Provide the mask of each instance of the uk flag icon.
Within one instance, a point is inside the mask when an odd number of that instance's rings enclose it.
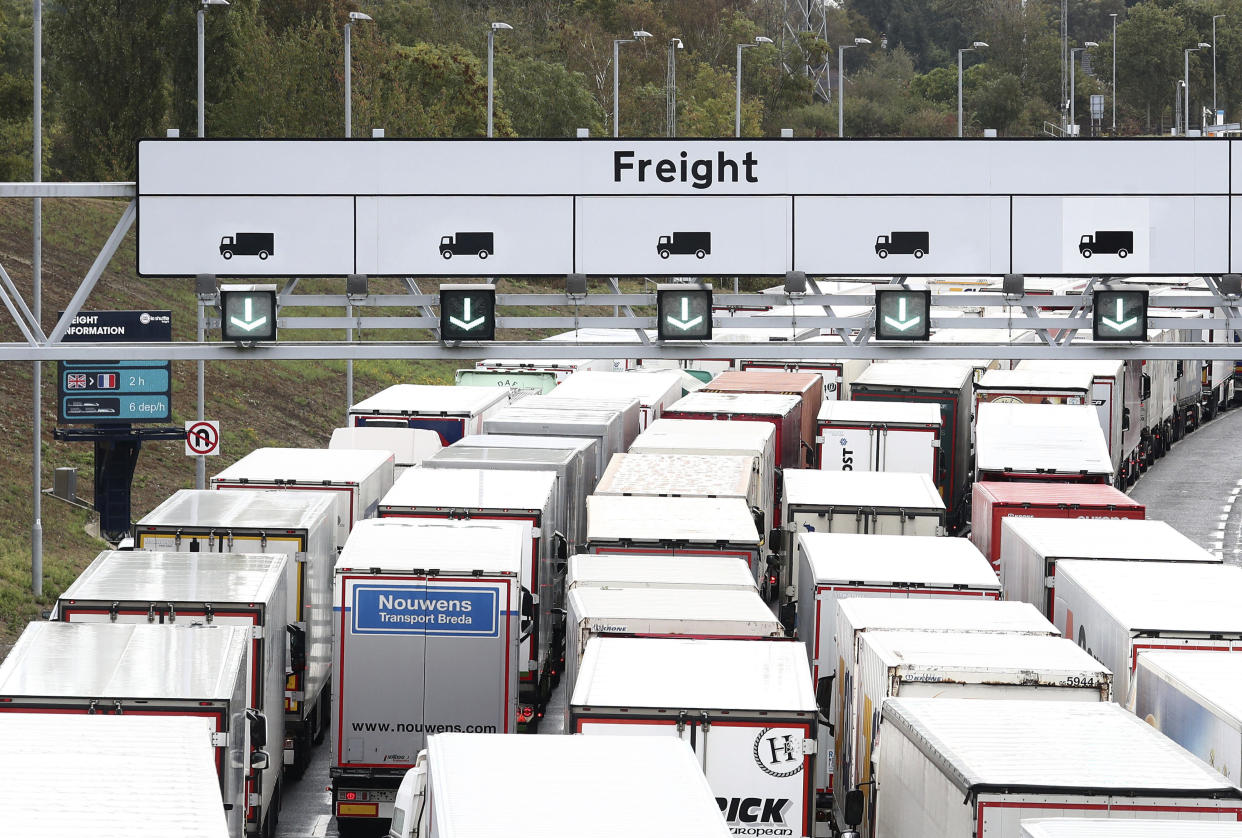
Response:
[[[83,390],[88,388],[88,377],[84,374],[76,374],[72,373],[66,375],[66,389],[73,390]]]

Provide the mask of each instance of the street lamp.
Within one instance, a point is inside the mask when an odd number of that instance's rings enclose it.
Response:
[[[856,37],[853,44],[840,45],[838,48],[839,62],[838,75],[838,137],[843,139],[843,108],[844,80],[843,57],[845,49],[863,45],[869,45],[872,43],[869,39]]]
[[[1112,19],[1112,125],[1112,131],[1116,132],[1116,101],[1117,97],[1116,58],[1116,35],[1117,13],[1112,13],[1109,15]]]
[[[1212,40],[1211,47],[1213,54],[1213,113],[1212,117],[1214,125],[1216,119],[1217,99],[1216,40],[1216,21],[1227,16],[1222,14],[1212,16]]]
[[[757,36],[752,43],[738,44],[736,50],[736,87],[735,110],[735,137],[740,138],[741,134],[741,102],[742,80],[742,53],[744,49],[766,43],[769,44],[773,43],[772,39],[762,36]]]
[[[959,49],[958,54],[958,92],[957,137],[962,139],[963,135],[963,56],[965,52],[969,52],[988,47],[987,43],[980,41],[975,41],[970,48]]]
[[[1089,48],[1098,46],[1098,43],[1093,41],[1086,41],[1082,47],[1070,49],[1070,98],[1069,102],[1070,106],[1070,126],[1076,126],[1075,99],[1076,101],[1075,70],[1075,63],[1076,59],[1075,54]],[[1078,136],[1078,133],[1072,133],[1071,136]],[[1071,127],[1071,131],[1075,130]]]
[[[1189,48],[1184,50],[1184,126],[1185,136],[1189,135],[1190,114],[1189,109],[1189,54],[1205,48],[1211,49],[1212,45],[1208,43],[1199,42],[1196,48]]]
[[[492,22],[487,33],[488,61],[488,88],[487,111],[487,138],[493,138],[494,87],[493,59],[494,51],[494,36],[496,31],[514,29],[509,24],[501,22]]]
[[[669,44],[666,89],[666,135],[671,138],[676,136],[676,51],[685,48],[681,38],[671,38]]]
[[[205,13],[208,6],[229,6],[228,0],[200,0],[200,6],[196,14],[197,32],[197,121],[198,137],[203,138],[205,134],[205,113],[204,109],[205,69]]]
[[[352,69],[351,34],[353,21],[370,21],[374,20],[368,15],[360,12],[350,12],[344,28],[344,51],[345,101],[345,138],[352,138]]]
[[[619,137],[619,46],[624,43],[631,43],[646,38],[652,37],[650,33],[644,30],[634,30],[630,39],[617,39],[613,41],[613,138]]]

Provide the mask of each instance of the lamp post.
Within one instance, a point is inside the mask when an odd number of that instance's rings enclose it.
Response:
[[[1216,21],[1225,17],[1224,13],[1212,16],[1212,38],[1211,47],[1213,54],[1213,113],[1212,117],[1214,125],[1216,120],[1217,100],[1217,82],[1216,39]]]
[[[673,38],[669,40],[666,88],[666,135],[671,138],[676,136],[676,51],[685,48],[681,38]]]
[[[1112,131],[1116,132],[1116,102],[1117,98],[1116,57],[1116,35],[1117,13],[1112,13],[1109,15],[1112,19],[1112,121]]]
[[[496,32],[500,30],[510,30],[514,28],[505,22],[491,22],[487,35],[488,63],[488,72],[487,83],[488,87],[487,110],[487,138],[493,138],[494,86],[494,37]]]
[[[838,48],[839,64],[838,73],[838,137],[843,139],[843,107],[844,77],[843,58],[845,49],[863,45],[868,45],[872,43],[869,39],[856,37],[853,44],[840,45]]]
[[[1195,48],[1188,48],[1184,50],[1184,75],[1183,79],[1184,87],[1184,131],[1187,137],[1189,133],[1190,118],[1189,105],[1189,54],[1205,48],[1211,49],[1212,45],[1208,43],[1200,42]]]
[[[974,51],[981,48],[985,48],[989,46],[987,43],[980,41],[975,41],[970,48],[963,48],[958,50],[958,98],[957,121],[957,138],[963,138],[963,57],[964,53]]]
[[[737,44],[736,51],[736,86],[735,109],[735,137],[740,138],[741,134],[741,105],[742,83],[742,53],[744,49],[766,43],[773,43],[772,39],[762,36],[757,36],[752,43]]]
[[[352,138],[352,58],[351,35],[353,21],[371,21],[372,19],[369,15],[359,12],[350,12],[344,28],[344,67],[345,89],[345,138]]]
[[[619,137],[619,46],[624,43],[636,42],[642,39],[651,37],[651,33],[641,30],[634,30],[630,39],[617,39],[613,41],[613,138]]]
[[[228,0],[200,0],[200,5],[196,15],[197,31],[197,133],[200,138],[205,136],[204,94],[205,86],[205,13],[208,6],[229,6]]]
[[[1070,51],[1070,86],[1069,90],[1070,94],[1070,118],[1069,125],[1076,126],[1075,95],[1075,85],[1076,53],[1084,51],[1085,49],[1098,46],[1098,43],[1093,41],[1086,41],[1082,47],[1074,48]],[[1071,133],[1072,136],[1078,136],[1078,133]],[[1072,126],[1070,132],[1074,131]]]

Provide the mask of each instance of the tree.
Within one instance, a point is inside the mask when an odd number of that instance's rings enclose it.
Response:
[[[1152,2],[1132,6],[1126,20],[1118,25],[1117,38],[1126,47],[1117,51],[1118,83],[1118,99],[1145,114],[1147,130],[1151,130],[1153,109],[1157,115],[1170,107],[1176,92],[1175,82],[1183,75],[1183,49],[1194,45],[1200,39],[1181,16]]]
[[[503,106],[517,136],[530,137],[574,137],[578,127],[588,128],[594,134],[602,133],[605,115],[597,100],[592,96],[585,75],[570,71],[562,65],[531,58],[515,58],[497,56],[496,91],[497,107]]]
[[[33,108],[32,44],[30,36],[32,21],[25,7],[20,7],[12,0],[3,0],[0,4],[0,181],[24,181],[32,178]]]

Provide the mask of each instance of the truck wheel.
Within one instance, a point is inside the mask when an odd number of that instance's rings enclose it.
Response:
[[[270,254],[266,250],[262,250],[257,254],[261,260],[266,260]]]
[[[913,254],[916,259],[921,259],[924,255],[924,251],[920,249],[915,249]]]
[[[670,251],[666,249],[661,249],[659,252],[660,258],[664,259],[668,259],[670,255]]]
[[[702,259],[705,258],[706,254],[705,250],[701,248],[697,250],[695,254],[698,259]]]
[[[452,258],[452,254],[451,250],[441,250],[441,254],[444,259],[448,260]]]
[[[489,252],[484,249],[478,252],[478,257],[485,260],[489,256]]]
[[[875,252],[879,258],[884,259],[888,257],[888,251],[885,249],[880,249]]]
[[[1127,257],[1128,253],[1126,249],[1123,248],[1117,251],[1117,256],[1123,259]]]
[[[225,250],[220,253],[224,259],[228,260],[232,258],[233,254],[231,250]]]
[[[1092,251],[1089,249],[1083,248],[1085,249],[1080,249],[1080,252],[1083,257],[1089,259],[1092,255]]]

